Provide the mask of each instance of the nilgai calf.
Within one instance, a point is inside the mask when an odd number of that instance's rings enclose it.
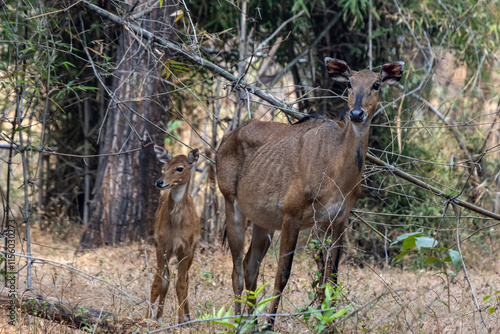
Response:
[[[191,150],[187,156],[179,155],[174,157],[163,148],[155,145],[154,149],[160,162],[164,163],[164,175],[156,182],[156,186],[163,191],[155,215],[154,237],[157,257],[157,269],[151,289],[150,300],[153,304],[159,296],[159,303],[156,318],[161,323],[165,299],[171,278],[171,273],[169,269],[169,262],[171,258],[176,257],[178,262],[178,271],[176,287],[176,292],[179,305],[178,310],[178,323],[190,321],[188,295],[189,278],[188,271],[192,263],[195,250],[197,246],[201,229],[200,220],[196,213],[193,201],[188,191],[193,169],[196,165],[199,155],[198,149]],[[153,309],[149,308],[145,317],[150,318]]]

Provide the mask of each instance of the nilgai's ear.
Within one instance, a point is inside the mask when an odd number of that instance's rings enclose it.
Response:
[[[329,74],[332,79],[337,81],[346,83],[349,82],[352,72],[351,70],[345,61],[328,57],[325,57],[325,64],[327,68]]]
[[[166,163],[172,159],[172,155],[162,147],[157,145],[154,145],[154,150],[159,161],[163,163]]]
[[[187,159],[190,166],[191,168],[198,160],[199,156],[199,152],[198,148],[194,148],[196,149],[191,150],[188,155]]]
[[[381,82],[385,84],[393,84],[400,80],[402,76],[403,72],[404,62],[400,61],[395,61],[397,62],[389,63],[382,65],[382,69],[379,74]]]

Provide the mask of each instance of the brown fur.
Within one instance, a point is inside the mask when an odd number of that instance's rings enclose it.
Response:
[[[182,155],[173,158],[163,148],[155,146],[158,158],[165,163],[165,172],[161,179],[157,181],[157,187],[164,188],[155,215],[155,231],[154,235],[157,259],[157,269],[151,289],[151,304],[159,297],[159,304],[156,318],[161,322],[165,298],[168,291],[171,275],[169,268],[169,262],[171,258],[176,257],[178,261],[178,270],[176,290],[179,305],[178,312],[178,319],[179,323],[190,321],[189,304],[187,296],[189,281],[188,271],[192,263],[195,250],[197,246],[201,229],[200,220],[196,212],[194,204],[189,192],[189,185],[192,172],[198,158],[198,149],[191,151],[188,156]],[[148,309],[146,317],[151,316],[152,310]],[[175,169],[183,167],[182,173]]]
[[[275,230],[281,230],[280,256],[275,280],[274,293],[278,297],[271,302],[270,313],[276,313],[280,297],[289,277],[299,230],[314,226],[330,237],[334,245],[317,256],[323,283],[334,274],[332,281],[336,282],[336,273],[342,245],[342,237],[349,214],[361,193],[360,183],[367,149],[370,123],[376,111],[379,95],[376,83],[380,85],[383,81],[391,83],[400,79],[402,72],[402,62],[383,65],[381,74],[365,70],[359,72],[351,71],[345,62],[327,57],[326,66],[335,80],[350,83],[347,106],[352,119],[353,109],[358,108],[356,123],[348,120],[343,123],[320,118],[312,118],[294,125],[250,120],[237,129],[224,136],[216,157],[219,187],[226,200],[226,232],[233,259],[233,288],[236,295],[240,296],[243,290],[243,276],[247,290],[255,290],[260,263],[268,249]],[[246,218],[253,223],[252,243],[243,261]],[[235,303],[236,312],[241,312],[240,304]],[[365,115],[361,122],[359,114]]]

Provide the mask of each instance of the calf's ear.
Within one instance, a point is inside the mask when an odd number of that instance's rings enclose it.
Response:
[[[385,84],[393,84],[399,81],[402,77],[403,73],[404,62],[400,61],[395,61],[397,62],[388,63],[383,65],[381,70],[379,74],[381,82]]]
[[[160,146],[156,145],[154,145],[154,150],[159,161],[163,163],[166,163],[172,159],[172,155],[164,148]]]

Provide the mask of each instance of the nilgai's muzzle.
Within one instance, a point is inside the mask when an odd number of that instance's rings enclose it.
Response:
[[[155,185],[157,188],[164,189],[169,187],[171,185],[169,184],[165,184],[163,180],[159,179],[161,180],[156,181]]]
[[[355,123],[359,123],[363,122],[365,118],[365,114],[363,110],[359,109],[355,109],[350,111],[350,120]]]

